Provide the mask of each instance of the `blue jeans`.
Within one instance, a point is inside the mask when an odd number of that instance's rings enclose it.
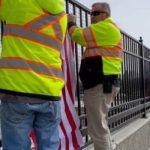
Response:
[[[1,119],[2,141],[3,150],[30,150],[31,145],[30,138],[30,133],[32,128],[33,128],[37,139],[38,150],[56,150],[58,149],[59,141],[58,124],[59,125],[61,119],[60,102],[58,101],[49,101],[47,102],[38,104],[20,103],[2,102]]]

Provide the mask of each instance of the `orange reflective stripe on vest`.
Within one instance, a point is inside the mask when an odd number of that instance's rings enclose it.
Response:
[[[52,15],[48,14],[42,15],[41,16],[36,18],[37,19],[34,19],[23,26],[25,26],[36,30],[40,30],[50,25],[51,25],[55,32],[56,36],[57,39],[61,40],[62,38],[62,32],[60,24],[59,24],[55,22],[60,21],[61,18],[65,16],[65,13],[62,13],[58,15]]]
[[[101,56],[108,57],[117,58],[121,59],[122,57],[122,49],[117,47],[113,48],[106,48],[102,47],[98,47],[96,48],[92,48],[86,49],[85,53],[83,55],[82,59],[89,57],[97,56]]]
[[[41,30],[39,29],[43,28],[48,25],[55,23],[55,22],[60,20],[61,18],[65,16],[65,13],[60,13],[62,14],[56,15],[45,14],[40,16],[25,24],[24,26],[27,26],[33,29]]]
[[[94,37],[91,29],[89,28],[85,28],[83,31],[83,36],[87,45],[87,47],[95,47],[96,45],[96,41]]]
[[[6,24],[8,25],[4,25],[4,36],[14,36],[28,40],[33,41],[31,42],[36,42],[36,43],[44,45],[48,47],[53,48],[59,51],[61,50],[62,44],[59,42],[60,41],[48,35],[41,33],[35,31],[28,28],[25,28],[21,26],[17,25],[10,25]]]
[[[63,74],[61,70],[61,69],[54,67],[48,66],[42,63],[32,61],[19,58],[15,57],[4,57],[0,59],[0,69],[3,68],[8,69],[23,70],[31,72],[36,72],[38,74],[47,75],[45,76],[50,76],[63,79]]]
[[[58,32],[58,31],[62,31],[61,26],[59,24],[55,24],[52,26],[54,31],[55,31],[56,38],[60,40],[61,40],[63,35],[62,32]]]

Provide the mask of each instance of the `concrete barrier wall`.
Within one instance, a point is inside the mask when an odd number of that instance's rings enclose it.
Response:
[[[116,131],[117,132],[112,133],[112,137],[117,146],[117,149],[115,150],[149,150],[150,146],[150,113],[149,115],[148,113],[147,118],[141,118],[128,125],[121,129]]]

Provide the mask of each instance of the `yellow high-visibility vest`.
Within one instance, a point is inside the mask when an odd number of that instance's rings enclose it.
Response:
[[[114,23],[112,20],[112,18],[108,17],[110,18],[107,18],[103,21],[93,24],[92,24],[86,28],[84,28],[76,27],[72,33],[71,38],[75,41],[86,48],[83,55],[82,59],[87,59],[87,58],[100,56],[102,58],[103,70],[103,75],[116,75],[121,74],[122,53],[122,42],[120,30],[118,28]]]
[[[66,31],[67,23],[67,17],[64,11],[64,0],[57,0],[53,1],[49,0],[38,0],[34,1],[28,0],[0,0],[0,19],[5,22],[4,27],[2,45],[2,51],[0,59],[0,91],[12,93],[15,92],[29,96],[32,95],[39,95],[39,97],[52,97],[56,100],[60,99],[62,87],[64,86],[64,79],[61,66],[62,66],[61,57],[61,51]]]

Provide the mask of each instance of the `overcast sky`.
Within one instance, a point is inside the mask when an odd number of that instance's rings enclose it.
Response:
[[[104,2],[104,1],[109,3],[111,8],[112,16],[112,17],[121,29],[130,35],[138,40],[139,40],[139,37],[142,36],[145,45],[150,48],[150,0],[99,0],[99,3],[100,2]],[[83,4],[89,8],[91,8],[92,3],[97,2],[98,2],[98,0],[76,0]]]

